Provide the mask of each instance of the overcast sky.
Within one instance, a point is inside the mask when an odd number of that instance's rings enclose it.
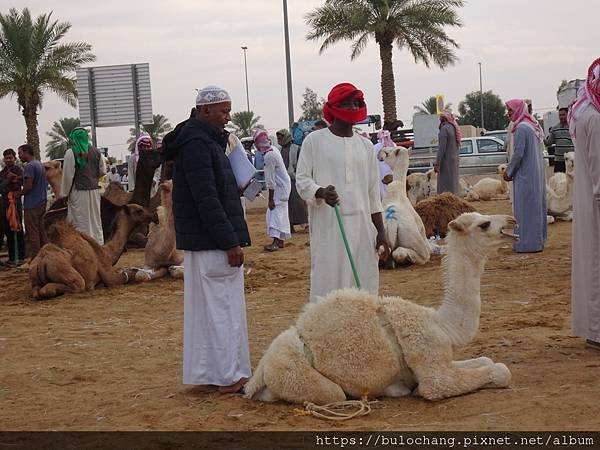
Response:
[[[210,84],[218,84],[229,90],[233,100],[233,111],[246,110],[246,100],[242,46],[247,46],[250,107],[261,119],[261,123],[271,131],[287,126],[287,107],[282,0],[104,0],[100,1],[76,0],[3,0],[0,12],[6,13],[9,7],[29,8],[34,16],[52,10],[55,18],[73,24],[65,40],[89,42],[98,60],[93,65],[106,65],[149,62],[151,75],[153,111],[167,116],[173,125],[185,118],[194,102],[197,88]],[[407,52],[394,49],[394,67],[399,118],[410,124],[414,106],[436,93],[443,93],[455,109],[467,93],[479,89],[478,61],[482,61],[484,90],[492,90],[504,100],[512,98],[532,98],[535,111],[541,114],[556,107],[556,90],[562,79],[583,78],[590,63],[600,55],[600,30],[596,21],[600,13],[600,0],[471,0],[459,11],[464,27],[447,31],[460,44],[458,64],[443,71],[416,63]],[[305,13],[322,4],[324,0],[288,0],[295,112],[299,117],[302,92],[309,86],[324,98],[332,86],[343,81],[352,82],[364,91],[370,114],[381,114],[380,65],[378,49],[373,41],[358,59],[350,61],[350,44],[341,42],[319,56],[319,43],[306,41]],[[25,125],[14,98],[0,99],[1,148],[16,147],[25,141]],[[46,133],[59,118],[78,116],[78,111],[48,92],[39,115],[39,127],[42,149],[48,139]],[[128,136],[128,127],[98,129],[99,146],[108,146],[111,155],[122,156]]]

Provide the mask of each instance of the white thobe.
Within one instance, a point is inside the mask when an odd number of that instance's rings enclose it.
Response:
[[[249,378],[251,373],[244,293],[244,276],[243,267],[230,267],[226,251],[213,250],[209,251],[184,251],[184,332],[183,355],[183,384],[229,386],[237,382],[242,378]]]
[[[272,210],[267,208],[266,216],[267,228],[267,233],[269,237],[287,241],[291,236],[291,229],[288,211],[288,202],[291,190],[291,180],[280,152],[277,148],[272,147],[271,151],[267,152],[264,156],[264,172],[267,189],[275,191],[273,198],[276,207]]]
[[[379,170],[372,142],[357,134],[347,138],[336,136],[327,128],[313,132],[304,140],[297,167],[296,184],[300,196],[307,202],[309,214],[311,259],[311,282],[310,301],[314,302],[317,296],[324,296],[333,290],[356,286],[334,210],[321,199],[315,199],[315,194],[319,188],[334,185],[340,199],[340,209],[352,254],[354,258],[362,288],[377,296],[379,287],[378,256],[376,250],[377,231],[370,215],[382,212],[379,183]]]
[[[99,188],[90,190],[77,190],[74,185],[75,167],[75,158],[72,149],[68,149],[65,154],[63,164],[63,172],[61,186],[61,196],[68,196],[67,206],[68,206],[67,220],[72,223],[76,230],[86,234],[96,240],[100,245],[104,245],[101,215],[101,196]],[[106,173],[106,164],[103,156],[100,154],[99,165],[100,177]]]
[[[576,136],[573,140],[575,145],[575,169],[573,203],[572,250],[572,333],[600,343],[600,150],[600,113],[591,105],[576,118]]]

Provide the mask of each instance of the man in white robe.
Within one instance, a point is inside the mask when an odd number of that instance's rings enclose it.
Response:
[[[89,136],[83,128],[76,128],[70,135],[70,147],[64,155],[62,180],[61,185],[61,195],[68,197],[67,204],[68,209],[67,220],[72,223],[76,230],[86,234],[96,240],[100,245],[104,244],[101,216],[99,179],[106,174],[106,163],[100,152],[89,143]]]
[[[297,167],[296,183],[299,194],[307,203],[309,211],[311,258],[311,275],[310,298],[311,303],[333,290],[355,286],[355,282],[333,207],[338,203],[362,288],[377,296],[379,287],[378,248],[382,249],[384,258],[389,257],[390,250],[385,233],[382,216],[379,170],[375,153],[371,142],[354,132],[352,126],[366,118],[366,108],[362,92],[348,82],[333,87],[324,108],[324,117],[332,126],[311,133],[304,140]]]
[[[243,247],[250,246],[250,238],[242,209],[236,180],[229,159],[225,154],[228,138],[225,126],[230,120],[231,102],[228,92],[216,86],[208,86],[197,93],[195,116],[180,124],[163,138],[164,154],[167,161],[173,161],[173,210],[177,248],[184,251],[184,283],[183,384],[217,386],[221,393],[239,392],[251,374],[244,291]]]
[[[288,202],[291,190],[291,180],[279,149],[273,146],[265,130],[257,129],[254,134],[253,138],[255,147],[264,155],[264,172],[266,185],[269,195],[267,213],[266,211],[267,235],[273,239],[272,243],[264,247],[267,251],[272,252],[284,247],[284,242],[291,238],[291,229],[288,208]]]
[[[575,172],[573,202],[572,253],[572,329],[574,334],[586,338],[587,346],[600,350],[600,58],[590,66],[586,85],[582,87],[569,115],[570,129],[575,145]]]

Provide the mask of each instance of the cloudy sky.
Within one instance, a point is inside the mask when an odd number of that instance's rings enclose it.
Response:
[[[247,46],[250,106],[270,131],[287,126],[287,108],[282,0],[104,0],[100,1],[80,0],[4,0],[0,12],[6,13],[9,7],[29,7],[33,15],[52,10],[55,18],[73,24],[65,40],[90,42],[97,59],[95,66],[147,62],[150,66],[154,112],[166,115],[173,125],[185,118],[194,102],[197,88],[209,84],[220,84],[231,92],[234,111],[246,109],[246,101],[242,46]],[[466,93],[479,89],[478,62],[482,61],[484,90],[492,90],[505,100],[516,97],[533,99],[534,108],[540,115],[556,106],[556,90],[562,79],[582,78],[592,60],[599,56],[600,29],[595,21],[600,12],[600,2],[596,0],[470,0],[460,12],[465,27],[448,31],[460,45],[458,63],[444,71],[415,64],[408,52],[395,50],[394,63],[399,118],[410,124],[414,106],[435,93],[442,93],[456,108]],[[364,90],[370,113],[379,115],[382,110],[380,92],[380,63],[377,46],[372,42],[357,60],[350,61],[350,44],[340,43],[319,55],[319,43],[305,40],[307,29],[303,17],[309,11],[322,4],[324,0],[288,0],[295,110],[300,115],[301,95],[308,86],[324,97],[335,83],[351,81]],[[14,98],[0,99],[1,147],[16,147],[25,140],[25,125]],[[78,111],[48,93],[39,116],[40,138],[43,146],[52,123],[60,118],[78,116]],[[129,127],[99,128],[99,146],[108,146],[112,155],[123,155]]]

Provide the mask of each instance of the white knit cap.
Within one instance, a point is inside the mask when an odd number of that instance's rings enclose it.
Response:
[[[220,87],[213,85],[209,85],[199,90],[196,99],[196,106],[215,104],[232,101],[227,91]]]

